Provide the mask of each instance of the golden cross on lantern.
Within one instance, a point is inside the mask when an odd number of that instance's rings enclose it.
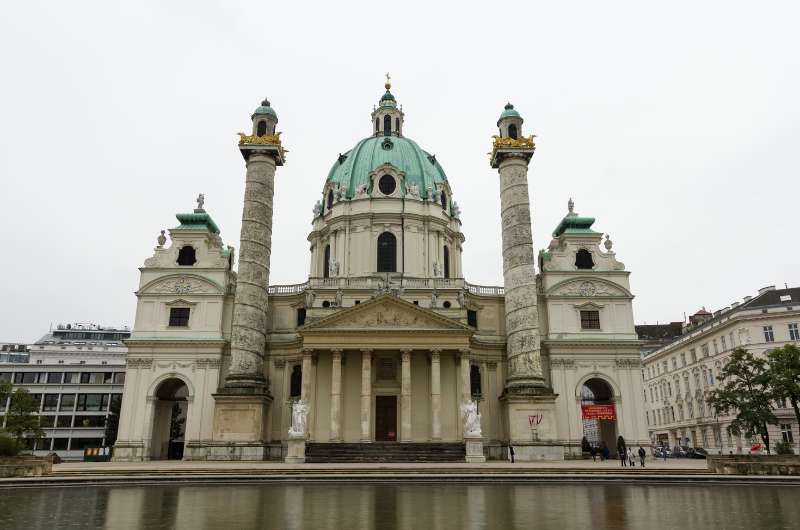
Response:
[[[391,78],[389,73],[388,72],[385,74],[386,80],[385,87],[388,91],[391,87],[391,81],[390,83]]]

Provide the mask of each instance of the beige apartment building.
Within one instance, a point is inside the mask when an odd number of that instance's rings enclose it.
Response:
[[[643,372],[645,383],[646,418],[651,441],[656,445],[703,447],[711,454],[748,452],[752,443],[761,443],[760,439],[749,439],[729,435],[727,431],[732,416],[718,416],[706,401],[709,392],[718,387],[720,373],[734,348],[743,347],[757,355],[763,355],[769,350],[790,343],[800,343],[800,288],[775,289],[774,285],[760,289],[756,297],[749,296],[722,309],[711,313],[703,309],[690,317],[681,334],[667,344],[643,353]],[[785,441],[794,444],[795,452],[800,450],[797,420],[789,403],[775,403],[775,413],[779,420],[779,424],[770,427],[771,443]]]

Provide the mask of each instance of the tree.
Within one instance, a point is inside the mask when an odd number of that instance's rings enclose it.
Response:
[[[6,430],[16,438],[17,445],[21,446],[23,441],[26,437],[34,439],[42,438],[44,434],[39,424],[39,417],[33,413],[38,412],[38,407],[27,390],[19,388],[11,394],[11,401],[6,418]]]
[[[772,399],[782,402],[786,400],[790,402],[800,427],[800,348],[792,344],[788,344],[782,347],[774,349],[767,354],[768,372],[768,382]]]
[[[112,398],[109,409],[110,413],[106,421],[104,436],[106,446],[112,446],[115,444],[117,437],[119,425],[119,418],[121,406],[121,399],[116,396]]]
[[[184,427],[185,419],[182,415],[181,407],[179,402],[175,401],[172,406],[170,424],[170,440],[181,440],[184,434],[183,427]]]
[[[9,395],[10,395],[12,391],[12,387],[10,382],[0,382],[0,411],[5,412],[5,408],[7,399]]]
[[[766,360],[755,357],[745,349],[737,348],[732,353],[728,362],[722,369],[719,379],[723,384],[722,388],[716,389],[709,393],[708,403],[720,414],[736,413],[736,417],[727,428],[728,433],[739,436],[743,433],[747,438],[758,434],[766,446],[768,454],[771,452],[767,425],[779,422],[772,411],[769,388],[769,373]]]

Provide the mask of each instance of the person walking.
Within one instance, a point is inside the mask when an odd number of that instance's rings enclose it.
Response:
[[[638,450],[638,455],[640,460],[640,464],[643,469],[645,466],[645,462],[646,452],[640,444],[640,446]]]
[[[514,464],[515,462],[515,452],[513,447],[509,442],[509,455],[511,463]]]
[[[627,455],[626,446],[624,438],[620,435],[617,440],[617,446],[618,456],[620,460],[621,468],[626,466]]]
[[[601,450],[601,461],[609,460],[610,456],[610,450],[607,445],[603,442]]]
[[[635,458],[634,453],[632,448],[628,448],[627,451],[628,464],[630,468],[634,468],[635,466]]]
[[[593,462],[596,462],[597,452],[597,448],[593,445],[591,445],[590,448],[590,452]]]
[[[662,451],[663,459],[666,464],[667,461],[667,448],[662,446]]]

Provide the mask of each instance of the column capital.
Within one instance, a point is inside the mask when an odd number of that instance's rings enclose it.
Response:
[[[302,354],[304,357],[307,356],[312,356],[314,352],[314,349],[310,348],[303,348],[302,350]]]
[[[410,353],[414,350],[411,348],[401,348],[399,351],[404,354],[406,353]]]
[[[440,355],[442,350],[440,349],[431,349],[429,350],[430,354],[430,358],[432,362],[440,362]]]
[[[375,352],[373,348],[362,348],[359,350],[363,353],[361,354],[366,354],[370,355]]]
[[[340,361],[342,356],[343,350],[339,348],[335,348],[330,350],[332,354],[334,359],[338,358]]]
[[[405,363],[410,361],[411,349],[402,349],[401,352],[401,359],[403,363]]]

